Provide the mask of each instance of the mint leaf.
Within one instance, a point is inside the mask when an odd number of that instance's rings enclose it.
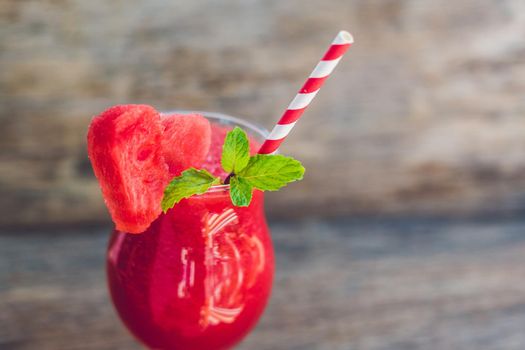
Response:
[[[241,177],[236,176],[232,176],[230,180],[230,196],[232,203],[236,206],[247,206],[251,203],[252,195],[253,188],[246,180]]]
[[[171,182],[167,186],[164,192],[164,196],[161,203],[162,210],[165,213],[177,203],[184,198],[187,198],[196,194],[201,194],[205,192],[213,185],[220,184],[220,179],[215,177],[205,170],[198,170],[191,168],[184,171],[180,176],[173,178]]]
[[[228,173],[237,173],[244,169],[248,163],[250,157],[249,154],[249,142],[246,134],[240,127],[235,127],[232,131],[228,132],[224,142],[221,161],[221,164],[224,170]]]
[[[301,163],[293,158],[280,155],[265,155],[260,154],[250,157],[249,163],[238,175],[250,185],[261,190],[275,191],[286,185],[287,183],[302,179],[305,170]]]

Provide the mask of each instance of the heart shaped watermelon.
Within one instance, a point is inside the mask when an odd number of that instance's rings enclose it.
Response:
[[[159,113],[152,107],[145,105],[123,105],[110,108],[92,120],[88,133],[88,154],[96,176],[99,181],[106,204],[117,229],[124,232],[139,233],[147,229],[152,221],[157,218],[161,211],[160,203],[162,198],[164,189],[169,180],[168,168],[165,162],[160,146],[162,139],[162,127]]]
[[[105,201],[117,230],[130,233],[143,233],[161,213],[161,202],[165,188],[171,178],[190,166],[197,166],[203,162],[208,152],[211,140],[210,124],[204,117],[196,115],[172,115],[161,118],[160,114],[152,107],[145,105],[121,105],[110,108],[92,120],[88,133],[88,154],[95,174],[100,184]]]

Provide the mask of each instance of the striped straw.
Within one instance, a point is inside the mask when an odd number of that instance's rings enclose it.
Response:
[[[349,48],[353,42],[353,38],[351,34],[345,31],[340,31],[323,57],[314,69],[305,83],[288,107],[272,131],[263,144],[258,152],[260,154],[270,154],[276,151],[289,133],[297,121],[314,98],[325,81],[332,72],[344,54]]]

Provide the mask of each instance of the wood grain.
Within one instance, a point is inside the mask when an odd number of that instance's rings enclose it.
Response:
[[[474,350],[522,350],[525,345],[525,242],[525,221],[452,221],[396,219],[388,220],[353,220],[278,222],[271,225],[277,253],[277,273],[271,303],[258,327],[239,348],[263,350],[317,349],[328,350],[435,350],[449,349]],[[50,232],[4,232],[0,237],[0,350],[70,350],[141,349],[119,322],[108,300],[103,269],[104,252],[107,236],[105,228]]]
[[[457,0],[450,7],[450,0],[324,0],[322,10],[315,2],[302,0],[212,2],[188,0],[109,1],[105,0],[1,0],[0,5],[0,209],[0,226],[110,222],[86,155],[85,135],[91,117],[112,105],[123,103],[148,103],[159,109],[192,109],[216,111],[239,116],[271,129],[339,29],[353,32],[356,41],[281,148],[283,152],[303,161],[307,169],[304,180],[269,198],[271,213],[301,216],[389,213],[460,214],[519,211],[525,207],[525,78],[525,1]]]

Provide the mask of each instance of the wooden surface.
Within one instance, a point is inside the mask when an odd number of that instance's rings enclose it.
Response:
[[[307,216],[314,214],[411,213],[417,211],[426,215],[505,211],[524,208],[525,193],[525,0],[455,0],[452,7],[449,0],[323,0],[322,5],[312,0],[222,1],[171,0],[125,1],[89,0],[0,0],[0,210],[0,225],[76,224],[107,220],[106,210],[86,156],[85,134],[91,117],[111,105],[123,103],[148,103],[160,109],[180,108],[216,111],[239,116],[271,128],[298,90],[337,31],[345,28],[353,33],[356,41],[281,148],[283,152],[303,161],[307,169],[305,179],[269,199],[273,215],[284,213]]]
[[[391,220],[279,222],[272,225],[277,254],[277,273],[271,303],[258,327],[239,349],[266,350],[315,349],[338,350],[441,350],[445,349],[476,350],[523,350],[525,342],[525,221],[471,221],[405,220]],[[107,235],[105,229],[86,229],[80,232],[66,231],[40,233],[4,232],[0,237],[0,350],[136,349],[140,348],[121,325],[108,301],[103,270],[103,261]]]

